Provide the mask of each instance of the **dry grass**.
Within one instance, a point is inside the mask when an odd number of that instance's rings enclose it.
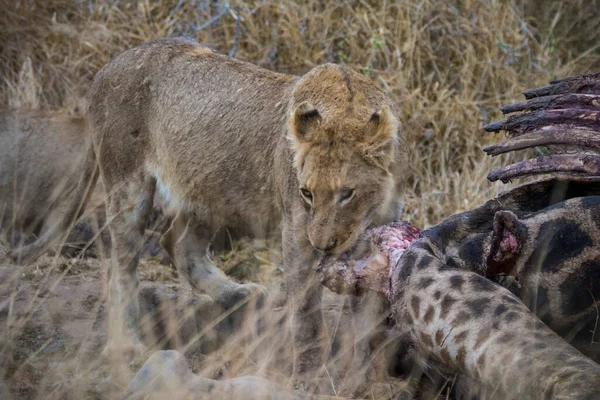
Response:
[[[344,62],[367,73],[397,102],[407,135],[410,154],[410,184],[406,197],[406,218],[418,226],[427,227],[454,213],[475,207],[504,188],[499,184],[489,184],[485,178],[491,168],[506,162],[506,158],[490,159],[481,150],[482,146],[498,139],[484,133],[481,126],[499,117],[498,106],[520,99],[521,90],[545,84],[549,79],[600,69],[600,26],[597,22],[598,1],[577,0],[572,2],[535,1],[459,0],[450,3],[440,0],[401,1],[379,0],[334,1],[298,0],[211,1],[207,0],[136,1],[130,0],[0,0],[0,106],[68,110],[74,113],[81,112],[86,88],[98,69],[120,51],[143,42],[167,36],[188,35],[227,54],[236,44],[236,57],[279,71],[301,74],[313,66],[325,62]],[[261,370],[238,367],[228,369],[237,373]],[[236,42],[236,23],[239,18],[240,35]],[[215,360],[212,366],[225,364]]]
[[[498,186],[488,184],[484,178],[488,170],[502,160],[490,160],[480,151],[482,144],[495,140],[482,133],[481,125],[498,117],[497,106],[519,98],[520,90],[544,83],[553,78],[600,67],[600,51],[595,40],[600,30],[594,18],[596,1],[575,1],[565,5],[549,1],[516,3],[500,1],[458,1],[453,4],[435,0],[398,2],[384,1],[356,1],[346,2],[257,0],[248,2],[172,1],[83,1],[79,0],[23,1],[7,1],[0,19],[0,63],[4,84],[0,94],[0,104],[18,107],[65,108],[75,110],[95,72],[113,56],[124,49],[148,40],[175,35],[188,35],[223,52],[229,52],[235,42],[236,18],[240,17],[240,33],[236,56],[272,69],[300,74],[315,65],[325,62],[344,62],[372,76],[400,106],[411,152],[411,186],[407,199],[407,217],[417,225],[427,226],[450,214],[479,204],[498,190]],[[214,25],[206,23],[218,16]]]

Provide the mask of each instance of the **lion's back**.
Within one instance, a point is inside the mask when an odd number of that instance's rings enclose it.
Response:
[[[104,176],[127,176],[143,167],[156,178],[160,187],[175,204],[202,204],[216,214],[236,214],[245,226],[266,215],[277,216],[274,158],[286,130],[287,106],[286,97],[296,77],[273,72],[249,63],[222,55],[186,39],[163,39],[127,50],[114,58],[98,72],[90,91],[89,116]]]

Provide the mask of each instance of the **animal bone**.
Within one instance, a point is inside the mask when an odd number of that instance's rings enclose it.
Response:
[[[356,260],[350,258],[348,253],[343,254],[340,258],[327,257],[322,260],[317,268],[321,278],[321,282],[332,291],[339,294],[353,294],[357,295],[369,291],[380,293],[391,301],[391,276],[405,250],[420,236],[420,230],[407,222],[394,222],[388,225],[372,228],[365,232],[362,239],[369,242],[371,250],[365,258]]]
[[[595,176],[600,176],[600,156],[591,155],[559,154],[561,155],[550,155],[537,157],[508,166],[497,169],[488,174],[488,179],[491,181],[501,180],[504,184],[508,182],[512,179],[532,175],[547,173],[564,173],[573,175],[578,173]]]
[[[549,146],[553,154],[549,156],[541,156],[492,171],[488,176],[489,181],[500,180],[505,183],[515,178],[548,173],[555,174],[574,180],[587,176],[600,177],[600,97],[600,73],[573,77],[554,81],[550,85],[524,92],[527,101],[500,108],[504,114],[523,112],[517,115],[512,115],[502,121],[491,123],[485,126],[485,131],[492,132],[506,131],[510,138],[503,142],[483,148],[488,154],[494,156],[508,152],[541,146]],[[563,154],[570,149],[579,149],[578,154]]]

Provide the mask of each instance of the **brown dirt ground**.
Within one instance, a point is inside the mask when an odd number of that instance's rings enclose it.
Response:
[[[194,373],[215,379],[246,375],[259,375],[283,384],[289,384],[291,352],[290,341],[285,329],[285,315],[281,304],[282,272],[279,253],[273,243],[241,241],[235,244],[232,250],[214,256],[218,265],[236,279],[243,281],[255,281],[266,285],[273,300],[256,323],[240,328],[241,320],[234,314],[225,317],[208,296],[195,294],[179,278],[173,266],[161,264],[161,255],[143,258],[140,264],[140,303],[143,341],[152,349],[146,356],[135,360],[127,365],[103,358],[101,352],[106,339],[106,313],[107,261],[94,258],[71,258],[46,255],[33,265],[15,266],[0,255],[0,376],[0,399],[104,399],[119,398],[136,371],[154,351],[167,348],[176,349],[184,353]],[[336,353],[338,362],[344,359],[343,345],[351,332],[345,297],[326,292],[324,306],[331,342],[332,354]],[[396,379],[383,385],[373,386],[370,394],[385,398],[401,390],[405,383]],[[332,364],[328,373],[334,393],[343,373],[335,368],[342,364]]]

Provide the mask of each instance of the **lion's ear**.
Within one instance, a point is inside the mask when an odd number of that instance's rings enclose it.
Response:
[[[373,114],[370,119],[370,124],[372,124],[373,128],[365,139],[364,147],[365,155],[370,161],[387,170],[394,159],[396,144],[398,140],[400,125],[398,120],[391,111],[389,107],[386,106]]]
[[[295,108],[292,112],[289,129],[291,137],[297,144],[302,144],[310,141],[310,128],[321,121],[321,116],[317,109],[313,105],[306,101],[304,101]]]

